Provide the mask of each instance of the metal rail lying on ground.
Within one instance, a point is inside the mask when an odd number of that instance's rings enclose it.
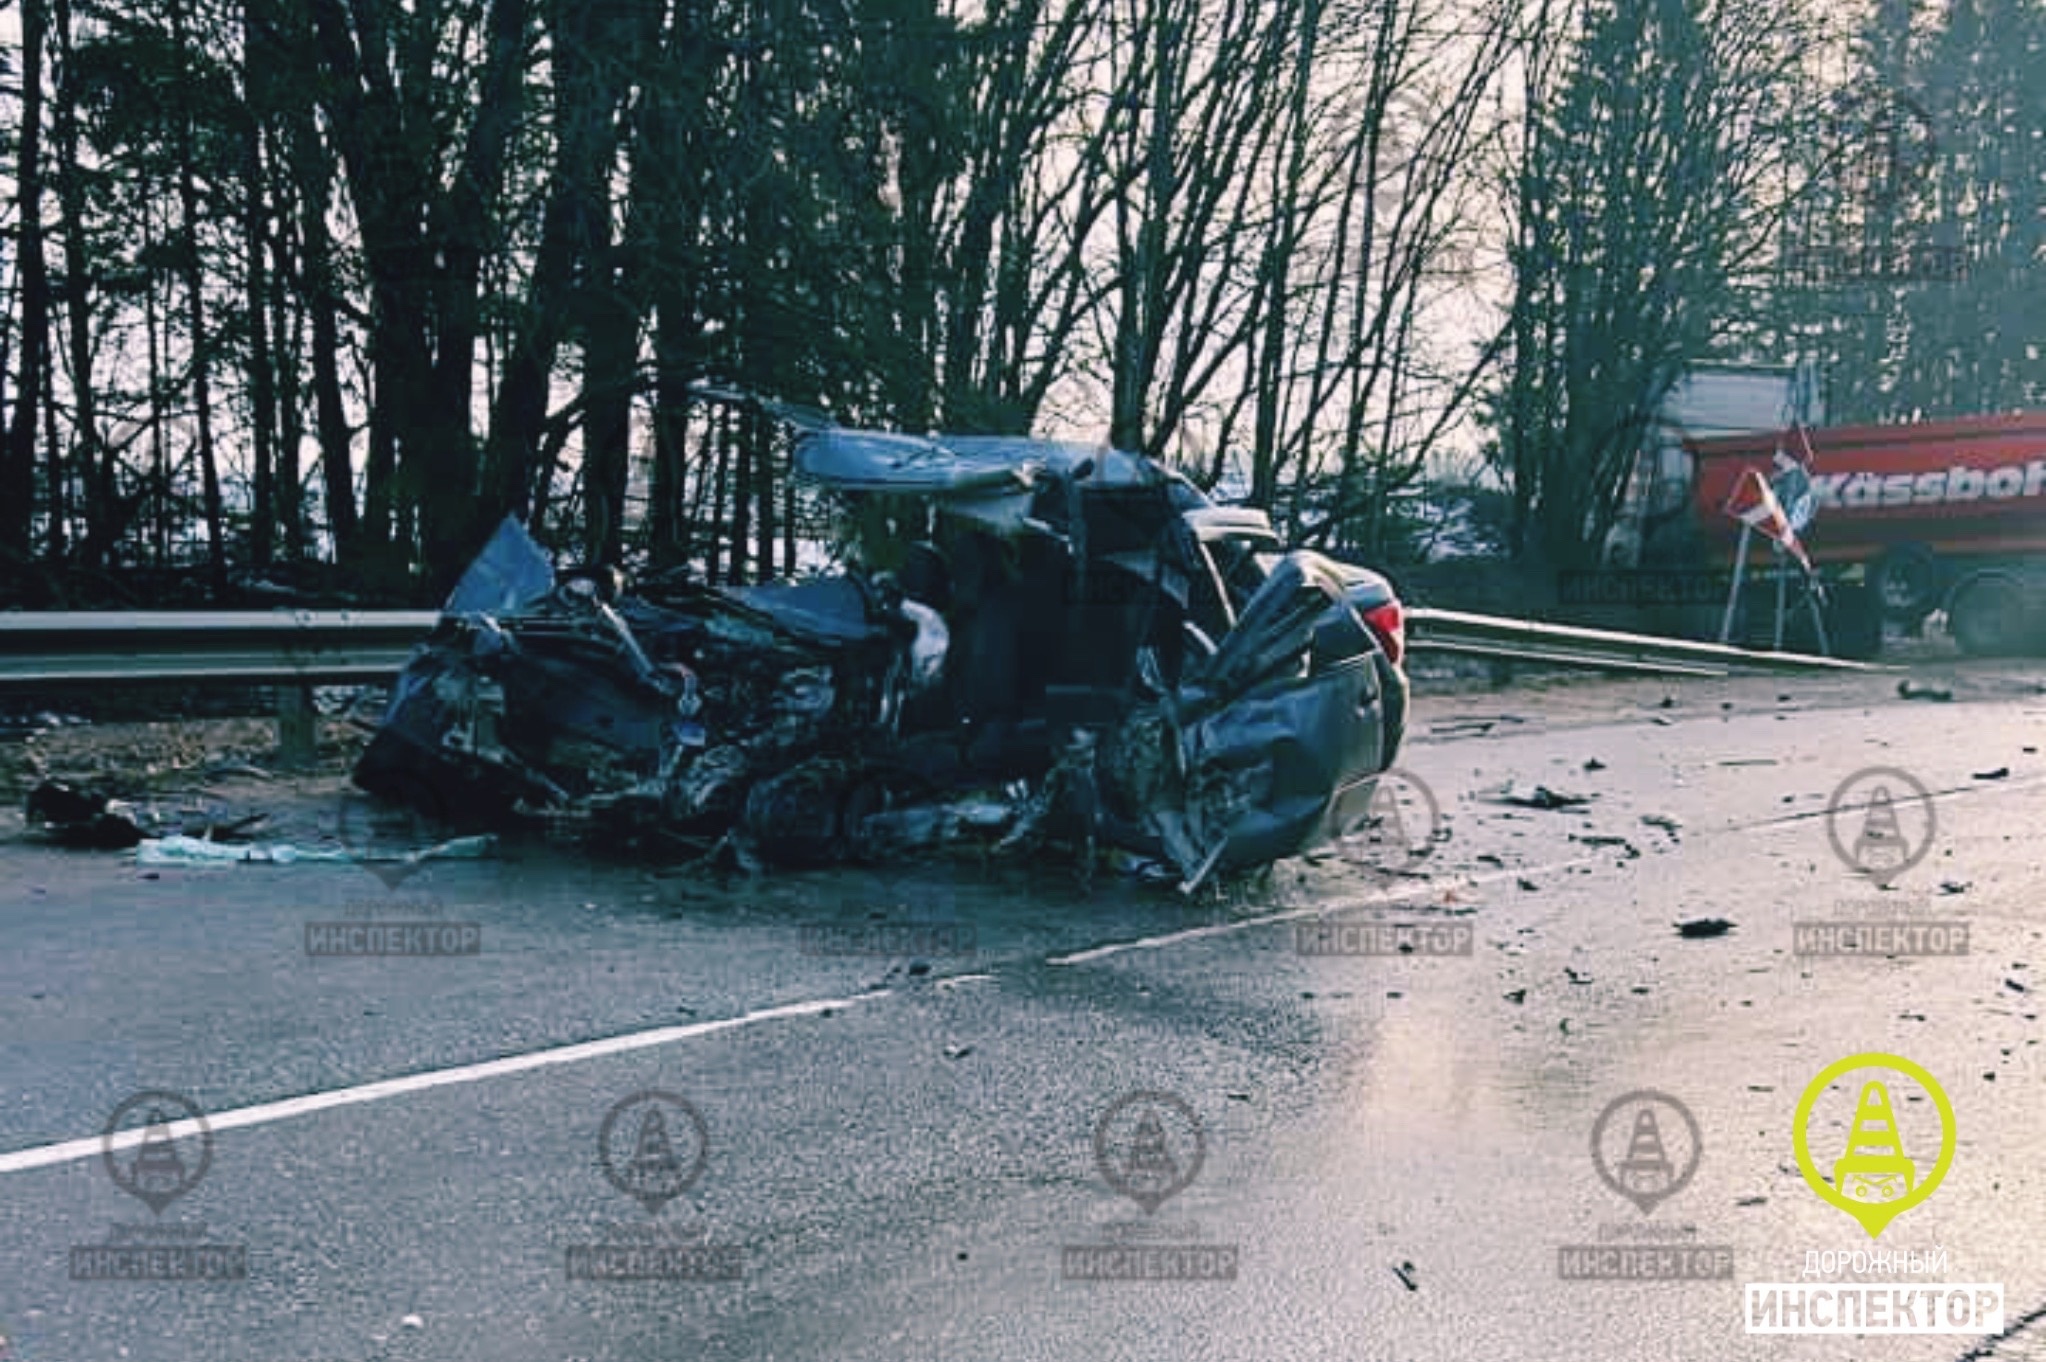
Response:
[[[1683,675],[1722,676],[1742,672],[1797,673],[1883,671],[1876,664],[1802,654],[1755,651],[1725,645],[1419,607],[1406,612],[1410,650],[1489,657],[1544,664]]]

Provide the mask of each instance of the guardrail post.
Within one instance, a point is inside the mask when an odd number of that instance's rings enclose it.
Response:
[[[317,713],[311,686],[303,683],[288,683],[276,687],[278,713],[279,763],[286,768],[298,768],[312,765],[316,757],[316,727]]]

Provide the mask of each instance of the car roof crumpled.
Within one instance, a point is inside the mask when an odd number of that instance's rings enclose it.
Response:
[[[1153,460],[1104,446],[1012,436],[918,435],[833,428],[803,434],[794,450],[795,471],[808,480],[843,492],[889,494],[942,500],[948,511],[980,523],[999,534],[1012,535],[1027,528],[1033,493],[1045,479],[1080,478],[1089,489],[1135,488],[1174,481],[1174,475]]]

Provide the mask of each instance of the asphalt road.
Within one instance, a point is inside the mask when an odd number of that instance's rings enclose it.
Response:
[[[2011,677],[1950,704],[1846,703],[1837,688],[1776,682],[1725,712],[1702,682],[1661,710],[1640,686],[1575,689],[1565,705],[1499,697],[1488,725],[1421,702],[1403,766],[1431,789],[1443,817],[1432,851],[1399,876],[1328,856],[1192,905],[1118,881],[1083,888],[1059,858],[708,882],[536,848],[431,866],[394,887],[348,864],[144,869],[122,855],[0,845],[0,1359],[494,1362],[667,1359],[1930,1359],[2046,1357],[2026,1318],[2046,1304],[2046,1085],[2041,1063],[2046,699]],[[1798,1173],[1797,1101],[1827,1065],[1869,1051],[1922,1065],[1950,1101],[1955,1150],[1933,1193],[1874,1238]],[[2012,1334],[1793,1337],[1746,1332],[1744,1284],[1799,1282],[1807,1252],[1941,1250],[1940,1272],[1849,1274],[1859,1282],[2000,1284]],[[1843,779],[1868,766],[1900,768],[1931,795],[1893,805],[1905,843],[1930,832],[1925,856],[1882,888],[1835,855],[1825,805]],[[1797,953],[1797,922],[1961,923],[1967,954],[1839,958]],[[1688,1281],[1564,1280],[1563,1250],[1667,1245],[1728,1250],[1731,1277]],[[311,956],[308,924],[438,921],[475,953],[403,958]],[[141,1091],[177,1093],[209,1118],[210,1162],[186,1130],[144,1171],[131,1133],[108,1167],[100,1132]],[[197,1241],[245,1253],[241,1281],[73,1280]],[[1885,1092],[1917,1186],[1931,1177],[1943,1125],[1926,1090],[1892,1075]],[[1820,1090],[1810,1140],[1841,1153],[1866,1069]],[[1301,943],[1361,947],[1369,925],[1426,928],[1412,953],[1311,955]],[[1135,1262],[1234,1268],[1231,1280],[1084,1280]],[[572,1280],[573,1264],[648,1264],[703,1279]],[[1563,810],[1498,803],[1507,783],[1592,797]],[[1850,852],[1869,830],[1866,798],[1835,829]],[[1686,940],[1678,922],[1728,919],[1726,934]]]

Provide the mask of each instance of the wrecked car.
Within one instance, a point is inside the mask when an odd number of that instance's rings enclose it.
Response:
[[[1360,826],[1402,739],[1407,702],[1402,606],[1382,575],[1283,545],[1262,511],[1216,505],[1182,476],[1149,459],[1114,450],[1014,437],[927,437],[826,427],[801,433],[793,450],[797,476],[831,492],[843,535],[843,569],[801,582],[715,587],[669,575],[629,587],[612,569],[554,572],[544,552],[509,519],[454,589],[437,628],[398,678],[385,719],[354,770],[358,785],[441,816],[579,818],[595,829],[724,844],[767,861],[810,864],[895,854],[979,834],[1011,847],[1047,838],[1163,860],[1188,891],[1218,871],[1265,865]]]

